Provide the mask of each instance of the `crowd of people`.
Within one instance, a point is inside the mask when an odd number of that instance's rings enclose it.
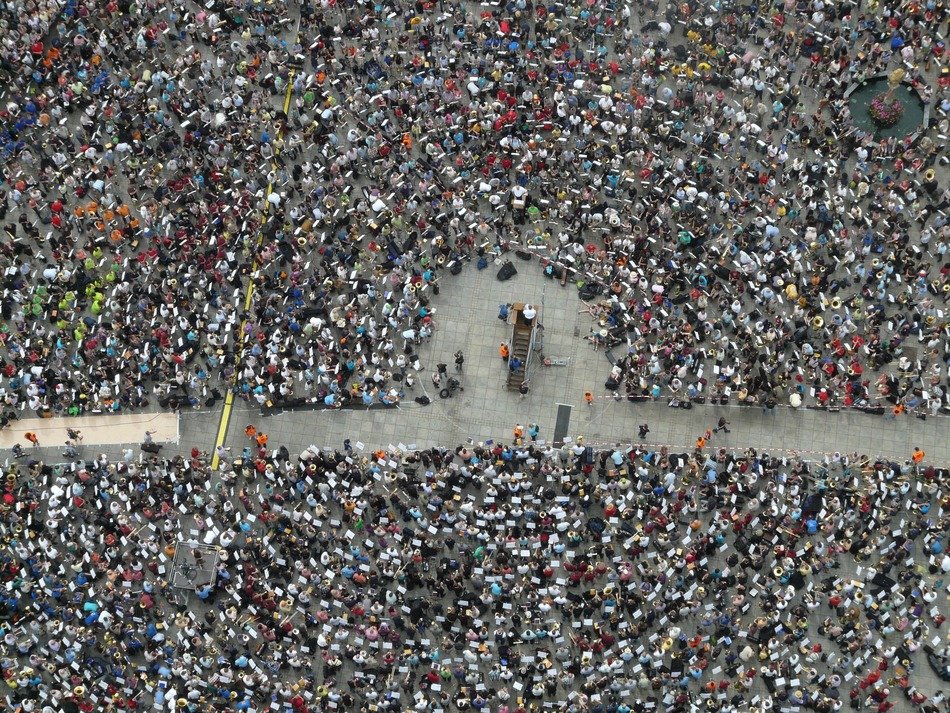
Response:
[[[57,467],[26,459],[6,468],[0,502],[0,699],[5,710],[44,713],[136,711],[474,711],[516,713],[549,709],[575,712],[837,710],[947,710],[947,607],[950,517],[949,473],[934,467],[837,454],[820,462],[698,447],[684,454],[639,446],[589,447],[581,438],[556,447],[537,440],[536,429],[520,444],[477,444],[412,452],[311,446],[295,457],[250,425],[249,444],[236,459],[225,451],[218,471],[198,447],[185,457],[99,455]]]
[[[944,65],[945,0],[775,0],[764,2],[545,3],[517,0],[489,7],[458,0],[374,2],[157,4],[146,0],[19,0],[0,7],[0,172],[0,264],[3,274],[0,386],[6,406],[51,415],[213,404],[228,388],[262,405],[291,399],[327,404],[393,403],[404,389],[403,371],[421,366],[419,348],[436,327],[432,297],[465,262],[516,247],[538,249],[547,273],[576,281],[597,319],[595,339],[628,347],[610,381],[631,396],[658,393],[861,406],[883,399],[926,415],[947,406],[948,188],[941,136],[947,135],[950,75]],[[878,139],[849,120],[848,87],[899,68],[904,82],[928,107],[929,123],[904,139]]]
[[[229,389],[262,405],[296,398],[328,405],[394,403],[423,366],[421,347],[437,327],[434,297],[463,266],[514,248],[538,252],[546,275],[571,281],[590,306],[596,343],[626,350],[608,375],[608,389],[631,396],[730,396],[764,405],[818,403],[936,414],[947,407],[950,274],[945,142],[950,104],[943,43],[950,15],[943,0],[782,0],[763,2],[433,2],[156,3],[149,0],[14,0],[0,6],[0,270],[0,376],[4,423],[25,411],[56,415],[211,404]],[[818,463],[710,449],[704,436],[693,453],[539,444],[533,423],[514,446],[495,444],[413,452],[309,449],[294,457],[259,433],[236,460],[223,451],[217,473],[197,447],[188,458],[99,457],[54,468],[22,452],[1,483],[0,696],[12,711],[405,710],[566,711],[733,710],[946,709],[946,696],[930,675],[947,676],[945,626],[950,520],[946,470],[849,456]],[[852,120],[849,87],[898,68],[931,122],[903,138],[878,139]],[[200,571],[211,576],[191,589],[176,586]]]

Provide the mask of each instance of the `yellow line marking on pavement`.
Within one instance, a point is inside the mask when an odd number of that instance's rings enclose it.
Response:
[[[218,448],[223,445],[227,435],[234,402],[233,384],[227,391],[215,441],[211,464],[212,470],[217,470],[219,465]],[[256,255],[263,242],[263,230],[266,220],[269,203],[268,199],[273,189],[273,183],[269,182],[267,188],[261,216],[261,221],[252,268],[244,305],[244,313],[249,312],[253,298],[254,288],[254,275],[259,268]],[[283,109],[285,119],[289,120],[289,111],[295,71],[291,70],[288,78],[288,82]],[[243,350],[245,339],[245,330],[247,319],[241,322],[237,345],[235,369],[240,366],[240,355]],[[282,138],[282,132],[278,132],[278,139]],[[276,170],[277,166],[274,162],[271,167]],[[279,146],[275,151],[275,156],[279,151]]]

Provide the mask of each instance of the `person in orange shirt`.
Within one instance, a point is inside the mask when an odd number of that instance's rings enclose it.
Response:
[[[912,456],[912,460],[915,465],[921,463],[925,456],[925,452],[920,449],[919,447],[915,447]]]
[[[262,448],[266,446],[268,439],[268,437],[266,433],[261,432],[257,434],[256,439],[255,439],[258,446]]]
[[[499,347],[499,354],[502,360],[507,361],[509,357],[510,353],[507,343],[502,342]]]
[[[904,412],[904,408],[905,408],[903,404],[898,403],[890,412],[885,414],[885,420],[893,420]]]
[[[697,439],[696,444],[696,450],[700,450],[704,448],[706,444],[706,438],[703,436],[701,436]]]

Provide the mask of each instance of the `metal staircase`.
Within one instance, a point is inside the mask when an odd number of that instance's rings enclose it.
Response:
[[[522,368],[517,371],[508,370],[506,385],[508,390],[519,390],[523,382],[527,379],[538,316],[536,315],[533,320],[528,320],[524,315],[523,311],[526,306],[522,303],[517,303],[512,306],[512,332],[509,344],[510,348],[510,354],[509,359],[516,358],[522,363]]]

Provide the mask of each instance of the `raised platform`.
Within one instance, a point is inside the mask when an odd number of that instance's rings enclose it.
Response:
[[[82,446],[130,444],[142,442],[145,431],[152,431],[153,441],[160,443],[179,443],[179,417],[177,413],[132,413],[89,416],[50,418],[25,418],[15,421],[0,432],[0,448],[8,449],[18,442],[28,452],[31,446],[24,433],[32,432],[37,435],[40,447],[63,447],[68,439],[67,428],[79,430],[83,438]]]

